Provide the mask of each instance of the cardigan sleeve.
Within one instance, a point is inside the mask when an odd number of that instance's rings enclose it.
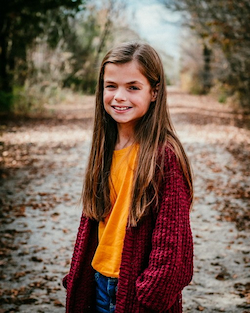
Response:
[[[136,282],[137,296],[139,301],[142,305],[158,312],[164,312],[170,309],[177,299],[184,287],[191,281],[193,273],[193,244],[189,218],[190,204],[190,196],[189,191],[178,162],[174,153],[168,148],[165,155],[164,177],[161,188],[162,188],[161,195],[160,205],[152,238],[152,249],[149,258],[148,266],[138,278]]]

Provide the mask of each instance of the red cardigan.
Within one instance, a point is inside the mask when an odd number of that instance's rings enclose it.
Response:
[[[193,244],[189,216],[190,206],[189,191],[174,153],[170,149],[166,149],[164,176],[160,188],[160,201],[157,213],[154,206],[150,212],[142,218],[136,227],[127,227],[124,242],[116,302],[116,313],[147,313],[151,312],[170,313],[177,313],[182,312],[182,300],[181,291],[191,280],[193,272]],[[95,290],[94,271],[91,264],[98,242],[97,235],[98,223],[82,216],[75,246],[69,274],[63,280],[63,285],[67,290],[66,313],[95,313]]]

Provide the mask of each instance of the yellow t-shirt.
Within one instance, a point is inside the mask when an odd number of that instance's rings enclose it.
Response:
[[[114,277],[118,278],[121,261],[121,257],[123,248],[123,243],[125,235],[130,203],[131,197],[131,191],[133,180],[133,176],[138,148],[138,145],[132,145],[132,146],[119,150],[115,150],[113,155],[111,168],[110,181],[110,193],[112,209],[111,213],[104,221],[99,223],[98,231],[99,243],[92,261],[92,266],[95,270],[108,277]]]

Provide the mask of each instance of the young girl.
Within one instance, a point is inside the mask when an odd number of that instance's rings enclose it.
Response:
[[[191,281],[193,269],[193,253],[192,236],[190,228],[189,213],[192,200],[192,180],[190,168],[185,152],[172,127],[166,103],[166,84],[162,63],[156,51],[148,44],[127,43],[119,46],[107,53],[101,65],[96,95],[96,107],[92,146],[86,173],[83,191],[83,211],[69,274],[65,277],[63,282],[67,290],[66,312],[72,313],[85,312],[145,313],[150,312],[182,312],[182,289]]]

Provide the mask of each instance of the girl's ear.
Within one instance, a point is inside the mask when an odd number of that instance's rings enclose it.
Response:
[[[152,95],[151,102],[152,100],[152,102],[156,100],[158,92],[159,86],[159,82],[153,90]]]

